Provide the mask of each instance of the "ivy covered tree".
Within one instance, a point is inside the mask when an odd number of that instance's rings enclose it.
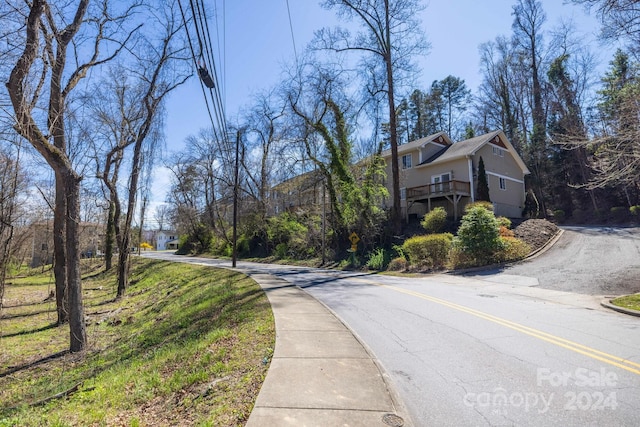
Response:
[[[400,232],[402,225],[400,190],[400,176],[398,158],[397,94],[397,90],[416,70],[412,63],[413,57],[426,50],[427,45],[423,35],[419,29],[419,13],[422,8],[421,3],[417,0],[323,0],[321,4],[326,8],[335,10],[338,16],[361,28],[354,36],[345,28],[323,29],[316,33],[316,47],[337,52],[351,51],[362,54],[362,72],[365,77],[366,92],[370,95],[371,101],[380,96],[384,96],[388,115],[388,128],[392,162],[391,167],[392,199],[391,222],[395,232]]]
[[[384,165],[381,159],[375,156],[371,160],[362,163],[363,168],[355,168],[353,164],[353,146],[346,108],[335,101],[340,97],[336,81],[328,78],[323,85],[315,86],[315,96],[290,96],[292,112],[304,123],[304,134],[300,136],[307,155],[323,177],[323,184],[326,188],[331,212],[332,226],[336,239],[336,248],[340,249],[348,242],[347,235],[356,228],[363,235],[376,236],[383,221],[384,213],[379,205],[387,190],[381,184]],[[363,171],[360,176],[358,170]],[[316,142],[321,142],[319,147]]]

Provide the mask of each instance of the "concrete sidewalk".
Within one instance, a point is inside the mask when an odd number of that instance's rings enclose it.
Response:
[[[345,325],[323,305],[299,288],[269,274],[249,274],[265,290],[275,316],[276,336],[275,351],[266,377],[246,426],[251,427],[309,426],[327,427],[336,426],[389,427],[412,426],[409,416],[400,405],[375,360]]]

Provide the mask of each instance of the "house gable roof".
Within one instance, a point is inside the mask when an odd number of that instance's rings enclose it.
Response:
[[[398,154],[405,153],[412,150],[421,148],[429,144],[444,147],[453,144],[453,143],[445,132],[439,132],[410,142],[402,145],[398,146]],[[385,158],[391,156],[391,150],[387,149],[380,154]]]
[[[510,153],[525,175],[530,173],[530,172],[503,132],[500,130],[482,135],[462,141],[454,143],[445,147],[440,151],[416,166],[432,165],[467,157],[475,154],[485,145],[490,143],[505,149]]]

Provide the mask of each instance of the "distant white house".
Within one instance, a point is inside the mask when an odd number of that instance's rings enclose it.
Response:
[[[156,250],[178,250],[179,238],[175,231],[159,231],[156,236]]]

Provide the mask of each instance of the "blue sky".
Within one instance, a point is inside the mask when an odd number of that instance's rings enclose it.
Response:
[[[223,54],[218,65],[226,113],[229,118],[235,118],[242,107],[250,104],[252,93],[274,86],[279,79],[283,64],[295,60],[286,0],[205,0],[206,4],[216,7],[220,13],[225,3],[224,27],[219,27],[217,33],[211,35],[214,40],[219,35]],[[421,72],[419,80],[420,89],[427,89],[434,80],[440,80],[449,75],[463,78],[473,93],[480,83],[478,47],[481,43],[494,40],[498,35],[511,35],[513,0],[430,0],[421,17],[423,30],[431,46],[428,54],[419,61]],[[185,138],[210,125],[200,85],[196,78],[192,78],[189,82],[172,94],[169,100],[166,135],[168,152],[184,149]],[[606,65],[612,57],[613,47],[601,48],[595,40],[600,27],[593,16],[588,16],[582,7],[566,4],[561,0],[541,0],[547,16],[546,28],[550,29],[562,20],[574,20],[585,42],[593,43],[594,51],[601,53],[600,61]],[[292,24],[297,52],[301,53],[312,38],[315,30],[338,23],[334,14],[321,8],[317,0],[289,0]],[[168,173],[158,171],[154,186],[154,201],[161,202],[164,197],[163,189],[167,188]]]
[[[276,85],[284,63],[293,61],[294,53],[286,0],[226,0],[224,28],[218,28],[224,53],[218,70],[221,78],[227,116],[233,118],[238,114],[239,109],[250,104],[252,93]],[[431,0],[422,14],[422,27],[432,47],[427,55],[420,59],[421,72],[419,81],[422,89],[427,89],[433,81],[452,75],[464,79],[473,93],[480,83],[478,46],[499,36],[511,34],[513,0]],[[169,150],[182,148],[185,138],[210,125],[199,82],[194,78],[172,95],[169,101],[167,124],[167,145]],[[314,31],[337,23],[333,13],[322,9],[316,0],[289,0],[295,43],[299,54],[313,37]],[[586,15],[582,7],[563,4],[563,0],[542,0],[547,17],[547,29],[556,24],[562,19],[574,19],[586,40],[594,40],[600,28],[594,17]],[[216,4],[218,11],[222,11],[223,0],[204,0],[208,4]],[[606,56],[600,59],[606,64],[611,58]]]

